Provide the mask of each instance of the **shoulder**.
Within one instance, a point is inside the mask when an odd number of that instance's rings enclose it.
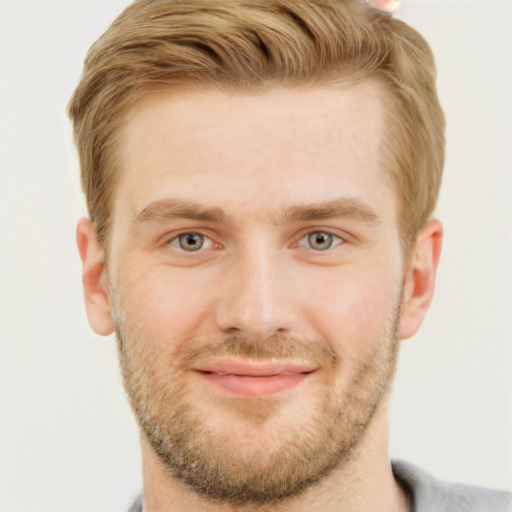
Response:
[[[131,506],[127,512],[142,512],[143,508],[143,505],[142,494],[138,496]]]
[[[437,479],[421,469],[408,462],[398,460],[392,462],[393,472],[396,479],[410,494],[414,505],[413,512],[512,512],[512,493],[501,491],[475,486],[452,483]]]

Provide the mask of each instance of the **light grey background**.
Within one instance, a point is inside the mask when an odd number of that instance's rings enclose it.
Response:
[[[122,512],[141,487],[137,432],[121,388],[113,338],[99,338],[89,330],[82,304],[79,261],[74,240],[75,219],[85,214],[65,106],[78,79],[86,50],[128,2],[67,0],[58,2],[0,1],[0,496],[0,512]],[[392,455],[410,460],[444,478],[500,488],[512,488],[512,105],[512,2],[505,0],[406,0],[399,14],[427,37],[437,55],[440,95],[447,115],[448,160],[438,214],[445,224],[446,236],[435,301],[420,335],[404,343],[393,403],[391,442]]]

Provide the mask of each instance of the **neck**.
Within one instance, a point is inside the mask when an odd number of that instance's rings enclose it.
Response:
[[[277,505],[272,505],[272,512],[294,511],[321,512],[359,512],[363,510],[378,510],[382,512],[406,512],[409,508],[407,497],[393,476],[388,450],[388,404],[382,404],[353,453],[350,459],[321,482],[300,496],[291,498]],[[144,437],[141,434],[145,512],[170,512],[186,510],[193,510],[199,512],[261,512],[269,510],[269,505],[257,506],[251,505],[234,507],[228,504],[213,502],[198,496],[178,480],[170,476],[168,471]]]

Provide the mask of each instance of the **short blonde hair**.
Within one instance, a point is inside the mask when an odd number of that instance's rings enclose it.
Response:
[[[405,247],[411,247],[419,230],[431,216],[437,201],[444,162],[444,116],[437,97],[435,64],[431,50],[421,35],[402,21],[368,11],[361,0],[137,0],[124,10],[87,53],[82,76],[69,104],[69,115],[73,122],[75,140],[80,160],[82,184],[91,218],[96,226],[99,242],[105,247],[108,240],[113,196],[121,171],[116,164],[116,149],[125,114],[136,101],[153,89],[178,85],[211,85],[240,90],[332,83],[348,84],[377,81],[387,93],[387,124],[384,136],[383,159],[394,180],[400,206],[400,228]]]

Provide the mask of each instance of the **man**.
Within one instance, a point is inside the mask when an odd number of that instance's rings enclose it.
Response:
[[[511,510],[511,499],[506,493],[439,482],[408,463],[390,462],[387,447],[389,394],[400,342],[417,332],[431,302],[442,241],[442,225],[432,217],[440,186],[444,155],[444,118],[436,96],[434,61],[427,43],[412,29],[382,12],[384,2],[325,0],[142,0],[130,5],[89,51],[82,79],[70,103],[90,219],[80,219],[77,230],[88,319],[94,331],[105,336],[116,331],[124,384],[140,428],[144,483],[143,496],[131,509],[139,511],[281,510],[406,511]]]

